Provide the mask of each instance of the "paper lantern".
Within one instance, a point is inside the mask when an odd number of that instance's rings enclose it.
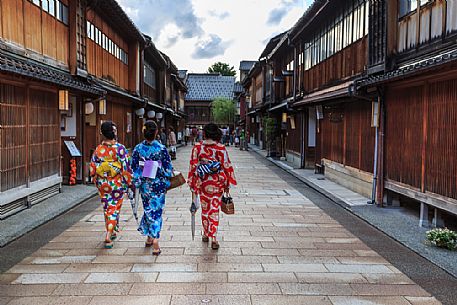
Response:
[[[156,113],[156,118],[160,120],[161,119],[163,118],[163,114],[161,113]]]
[[[99,114],[102,115],[106,115],[107,111],[107,108],[106,99],[101,99],[99,102]]]
[[[88,102],[86,103],[85,104],[85,114],[88,115],[92,114],[94,110],[94,106],[93,103],[89,102]]]
[[[153,118],[154,118],[156,114],[155,111],[151,110],[147,112],[147,117],[152,119]]]
[[[145,109],[143,108],[139,108],[141,109],[137,109],[135,112],[135,113],[138,117],[143,118],[143,117],[145,113]]]
[[[59,110],[62,111],[68,111],[69,109],[69,94],[68,90],[59,90]]]

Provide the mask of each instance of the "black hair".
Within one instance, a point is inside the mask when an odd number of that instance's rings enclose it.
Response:
[[[222,137],[222,132],[217,125],[213,123],[208,123],[210,124],[205,125],[203,129],[204,134],[206,139],[210,139],[216,141],[220,141]]]
[[[101,128],[101,134],[109,140],[111,140],[115,139],[115,135],[116,137],[114,130],[116,126],[112,121],[106,121],[102,123]]]
[[[155,136],[158,128],[157,124],[154,121],[150,120],[149,120],[144,123],[143,132],[143,134],[146,140],[151,141],[155,140]]]

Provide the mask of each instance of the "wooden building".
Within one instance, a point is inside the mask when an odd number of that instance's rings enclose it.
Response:
[[[189,73],[186,78],[187,93],[185,97],[185,112],[187,116],[187,125],[194,127],[198,127],[203,126],[208,123],[212,122],[211,105],[212,101],[218,97],[225,98],[232,100],[234,97],[234,91],[235,77],[229,76],[223,76],[217,73]]]
[[[421,225],[429,224],[428,207],[434,208],[433,221],[435,225],[441,224],[440,211],[457,214],[457,165],[455,154],[457,147],[456,135],[457,119],[457,48],[455,43],[457,36],[457,1],[404,1],[391,0],[376,3],[372,10],[369,55],[369,77],[360,81],[359,88],[366,91],[381,91],[381,118],[378,157],[378,202],[399,203],[399,197],[413,198],[421,203]]]
[[[93,151],[101,139],[99,130],[102,121],[111,120],[117,124],[119,141],[131,149],[141,138],[141,125],[145,116],[145,106],[164,113],[171,112],[174,118],[181,116],[184,105],[183,99],[185,88],[183,81],[174,79],[177,69],[167,57],[156,49],[137,28],[115,0],[94,1],[72,0],[9,0],[0,2],[0,218],[6,217],[58,193],[62,183],[89,183],[88,166]],[[76,175],[70,174],[70,162],[73,158],[76,162]],[[176,120],[169,123],[179,126]]]

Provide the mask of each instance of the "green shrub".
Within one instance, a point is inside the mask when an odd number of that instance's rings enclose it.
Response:
[[[432,244],[438,247],[446,248],[450,250],[457,250],[457,232],[450,230],[446,228],[442,229],[441,228],[437,228],[427,231],[426,234],[427,240]]]

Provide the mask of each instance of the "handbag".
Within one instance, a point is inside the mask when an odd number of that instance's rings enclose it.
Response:
[[[172,177],[169,179],[170,183],[170,185],[168,189],[169,190],[179,187],[186,183],[186,180],[181,172],[175,171],[173,171]]]
[[[225,192],[222,197],[221,210],[224,213],[228,215],[236,214],[235,213],[234,203],[232,198],[229,193],[225,194]]]

